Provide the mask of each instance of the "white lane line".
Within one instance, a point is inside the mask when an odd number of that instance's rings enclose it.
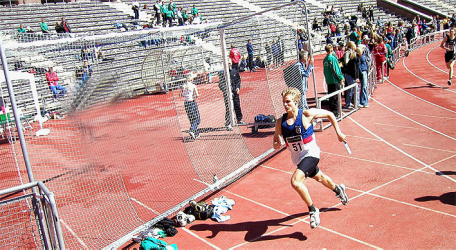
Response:
[[[428,117],[442,119],[448,120],[451,119],[456,119],[456,118],[437,116],[430,115],[418,114],[410,114],[412,115],[419,116]]]
[[[451,155],[453,156],[450,156],[446,158],[440,160],[432,164],[429,165],[431,166],[436,165],[442,162],[452,158],[456,156],[456,155]],[[439,171],[435,171],[438,172],[436,173],[443,174],[443,173]]]
[[[376,164],[388,166],[404,169],[408,170],[415,171],[416,169],[411,168],[387,163],[375,161],[359,158],[351,156],[337,154],[323,151],[321,151],[321,153],[330,154],[328,155],[333,155],[346,158],[358,160]],[[435,174],[428,171],[420,171],[420,172],[429,174],[433,175]]]
[[[184,227],[183,227],[179,229],[182,229],[191,235],[205,243],[210,246],[214,248],[215,249],[220,250],[222,249],[218,247],[204,239],[200,237],[196,234]]]
[[[393,83],[388,79],[387,78],[387,82],[388,82],[393,86],[407,94],[410,95],[415,98],[422,101],[434,106],[435,106],[441,109],[448,111],[452,113],[456,113],[456,111],[451,110],[449,109],[436,104],[428,101],[413,94],[401,88]],[[451,106],[452,108],[456,108],[455,106]]]
[[[406,70],[417,78],[429,84],[444,90],[454,93],[456,93],[455,91],[448,89],[448,87],[443,87],[434,83],[424,79],[425,78],[422,78],[414,73],[409,69],[408,68],[405,63],[405,56],[403,59],[403,63],[404,67]]]
[[[371,131],[359,123],[349,116],[348,118],[364,130],[377,138],[381,140],[388,145],[394,149],[400,152],[406,156],[417,162],[422,165],[436,172],[437,172],[441,173],[444,177],[456,183],[456,180],[447,175],[445,175],[439,171],[429,165],[428,165],[420,160],[409,154],[395,146],[391,143],[388,142]]]
[[[284,212],[271,207],[259,202],[250,199],[234,193],[224,190],[227,192],[233,195],[246,200],[253,203],[271,210],[283,215],[291,217],[302,222],[304,222],[308,223],[309,222],[305,220],[306,219],[310,217],[308,216],[304,219],[298,219],[300,218],[291,215]],[[338,232],[322,226],[321,225],[317,228],[322,229],[328,231],[335,234],[352,240],[370,247],[377,249],[381,249],[381,248],[374,245],[355,238]],[[248,242],[245,242],[230,248],[228,249],[234,249],[247,244],[253,242],[258,239],[260,239],[263,235],[261,236]],[[273,233],[271,232],[267,234],[264,235],[268,235]],[[337,206],[342,204],[339,203]],[[288,227],[282,227],[285,228],[290,228]],[[297,222],[293,224],[293,225],[297,223]]]
[[[207,244],[212,247],[219,250],[220,248],[216,246],[211,243],[200,237],[196,234],[193,233],[185,228],[181,228],[183,229],[191,235],[196,238]],[[152,211],[154,211],[153,209],[144,204],[139,202],[139,204]]]
[[[434,148],[417,145],[404,143],[403,144],[403,145],[408,146],[421,148],[433,150],[447,152],[452,153],[456,153],[456,151],[447,150]]]
[[[372,123],[374,124],[384,126],[396,127],[400,128],[413,129],[419,129],[415,127],[402,126],[394,124],[390,124],[376,123]]]
[[[287,171],[274,168],[264,165],[259,165],[262,167],[277,171],[289,174],[293,174],[293,172],[291,172]]]
[[[428,52],[426,55],[426,59],[429,64],[438,70],[447,74],[448,74],[448,72],[436,66],[432,63],[431,63],[429,59],[429,55],[434,49],[435,51],[435,49],[440,47],[440,44],[430,50]]]
[[[139,201],[132,197],[130,199],[142,206],[149,210],[158,215],[160,215],[160,213],[151,208]]]
[[[401,201],[383,196],[372,193],[374,191],[380,188],[390,184],[406,177],[416,172],[429,173],[422,170],[426,168],[427,167],[424,167],[420,169],[416,169],[411,172],[404,175],[393,180],[383,184],[368,191],[364,191],[349,187],[346,188],[361,193],[349,199],[351,201],[364,195],[370,195],[385,199],[399,203],[430,211],[444,215],[450,216],[456,218],[456,215],[449,214],[444,212],[419,206],[417,205]],[[269,167],[269,168],[277,171],[281,171],[281,170]]]
[[[347,135],[346,133],[346,136],[351,137],[364,139],[368,140],[379,141],[378,139],[365,137],[353,135]]]
[[[63,219],[58,220],[63,224],[70,233],[76,238],[79,243],[87,249],[89,249],[88,247],[76,234],[63,220]]]
[[[454,138],[441,132],[427,126],[412,119],[390,108],[378,101],[374,98],[371,99],[373,100],[380,105],[394,113],[410,121],[414,122],[414,123],[419,125],[443,136],[456,141],[456,138]]]
[[[421,209],[437,213],[448,216],[456,218],[456,215],[451,214],[436,210],[420,206],[416,205],[411,203],[405,202],[387,197],[380,195],[372,193],[366,193],[366,194],[380,198],[385,199],[398,203],[410,206]],[[347,189],[353,190],[359,192],[364,193],[364,191],[359,190],[352,188],[347,187]]]

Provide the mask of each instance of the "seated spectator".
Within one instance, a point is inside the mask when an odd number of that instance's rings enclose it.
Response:
[[[189,18],[186,10],[185,10],[182,12],[183,24],[186,25],[188,24],[188,18]]]
[[[45,23],[44,19],[41,19],[40,27],[43,34],[44,33],[49,33],[49,29],[46,22]]]
[[[62,19],[60,20],[62,20],[60,25],[63,27],[64,33],[71,33],[71,29],[69,24],[66,21],[64,17],[62,17]]]
[[[103,60],[103,53],[99,42],[97,42],[93,49],[93,55],[96,60]]]
[[[67,91],[66,88],[59,84],[58,83],[59,79],[58,76],[54,70],[53,72],[53,67],[50,67],[48,72],[45,73],[47,81],[48,81],[49,88],[51,89],[54,95],[54,99],[58,99],[60,97],[64,97]]]
[[[321,28],[318,22],[317,17],[315,17],[313,22],[312,25],[312,30],[316,30],[314,31],[318,30],[321,31]]]
[[[242,72],[246,71],[247,65],[247,64],[246,60],[243,56],[240,62],[239,69],[240,72]]]
[[[81,52],[80,57],[81,55],[81,60],[83,60],[83,61],[87,60],[87,61],[91,59],[93,60],[93,55],[91,51],[89,51],[89,46],[86,42],[82,48],[81,47]]]
[[[77,79],[79,79],[79,86],[77,87],[81,87],[87,83],[87,82],[90,78],[92,74],[92,70],[87,60],[85,61],[84,62],[84,66],[83,64],[82,68],[77,69],[76,74]]]
[[[254,66],[255,70],[257,68],[265,68],[265,62],[261,60],[261,57],[259,56],[257,56],[256,60],[254,62]]]
[[[27,32],[23,25],[24,24],[20,24],[20,28],[18,30],[19,33],[26,33]]]
[[[333,41],[331,37],[331,34],[327,33],[329,34],[326,34],[325,38],[326,36],[326,44],[333,44]]]
[[[55,29],[57,33],[65,33],[65,31],[61,25],[57,22],[55,24]]]

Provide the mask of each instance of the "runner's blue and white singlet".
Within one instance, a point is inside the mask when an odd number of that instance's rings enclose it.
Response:
[[[282,118],[282,122],[281,126],[282,130],[282,135],[285,140],[287,148],[290,150],[292,161],[296,166],[306,157],[311,157],[320,158],[320,149],[317,144],[313,128],[313,124],[311,124],[309,128],[305,129],[302,123],[302,116],[303,110],[299,108],[297,117],[294,124],[290,125],[287,124],[287,113],[284,114]]]

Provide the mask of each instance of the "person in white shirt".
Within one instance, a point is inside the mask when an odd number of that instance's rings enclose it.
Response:
[[[186,77],[186,81],[183,85],[181,91],[180,96],[183,96],[185,98],[184,103],[185,110],[187,115],[190,122],[190,131],[189,133],[192,139],[196,139],[200,137],[198,130],[198,127],[200,123],[200,115],[197,103],[195,99],[199,96],[197,89],[197,87],[193,82],[193,78],[190,72]]]

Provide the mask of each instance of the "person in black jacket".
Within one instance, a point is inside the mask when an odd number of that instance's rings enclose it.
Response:
[[[241,84],[241,78],[239,72],[239,70],[235,68],[233,70],[230,65],[230,77],[232,96],[234,109],[236,117],[238,124],[246,124],[242,120],[243,117],[241,109],[239,95]],[[232,130],[231,121],[231,115],[229,107],[229,96],[228,87],[226,83],[224,71],[223,70],[219,72],[220,81],[219,79],[219,87],[223,94],[225,106],[225,125],[226,129],[230,131]]]
[[[346,84],[346,86],[352,85],[354,83],[360,83],[359,77],[360,73],[359,66],[359,60],[356,53],[355,48],[356,50],[356,45],[353,41],[348,42],[346,53],[345,51],[343,61]],[[352,101],[354,92],[354,87],[345,92],[345,109],[353,109]]]

